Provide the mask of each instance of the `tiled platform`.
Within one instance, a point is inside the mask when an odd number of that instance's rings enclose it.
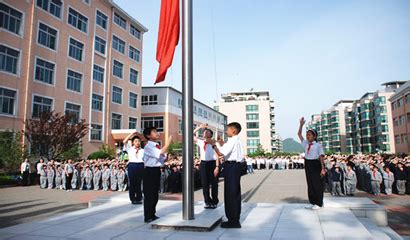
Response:
[[[181,240],[188,239],[203,240],[256,239],[342,239],[400,239],[399,236],[386,227],[380,228],[367,218],[357,218],[348,208],[336,208],[330,207],[315,211],[304,209],[302,204],[284,204],[244,203],[241,220],[242,224],[242,229],[223,229],[218,226],[212,232],[199,232],[152,229],[152,225],[143,223],[143,209],[141,205],[132,205],[125,201],[113,201],[101,205],[51,218],[43,221],[28,223],[0,229],[0,239],[102,239],[141,239],[145,240],[154,239],[171,239]],[[181,214],[181,202],[175,201],[160,201],[157,210],[157,215],[165,219],[167,215]],[[223,205],[215,210],[204,210],[201,203],[195,203],[195,213],[206,214],[211,211],[216,211],[212,214],[224,214]]]

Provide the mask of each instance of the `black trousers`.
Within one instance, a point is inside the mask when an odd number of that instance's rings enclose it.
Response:
[[[160,179],[161,172],[159,167],[145,167],[144,172],[143,182],[144,204],[144,216],[145,220],[149,220],[149,219],[153,218],[156,212],[156,206],[158,202],[159,195]]]
[[[72,190],[72,186],[71,181],[72,181],[73,173],[68,173],[68,176],[66,176],[66,190]]]
[[[141,185],[144,175],[144,163],[129,163],[128,168],[129,189],[129,197],[131,202],[137,201],[141,201],[142,199],[142,194]]]
[[[314,205],[317,205],[321,207],[323,206],[323,202],[324,188],[323,180],[320,174],[321,174],[321,164],[319,160],[305,160],[305,170],[306,178],[308,189],[308,198],[310,203]]]
[[[236,162],[224,162],[224,190],[225,212],[226,216],[229,222],[238,223],[240,219],[241,209],[241,188],[240,184],[241,174],[241,164]]]
[[[22,182],[24,186],[30,185],[30,175],[29,171],[24,171],[22,177],[23,177]]]
[[[203,192],[204,200],[206,204],[211,205],[216,205],[219,203],[218,194],[218,177],[214,177],[214,171],[216,166],[216,162],[215,160],[211,161],[204,161],[202,160],[200,164],[200,175]],[[211,187],[211,192],[212,198],[210,195],[210,185]]]

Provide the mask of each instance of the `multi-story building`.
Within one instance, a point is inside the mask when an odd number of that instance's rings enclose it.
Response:
[[[346,152],[346,132],[345,113],[344,109],[352,105],[353,101],[351,100],[341,100],[335,104],[328,110],[324,111],[320,114],[312,115],[311,121],[308,125],[308,129],[309,128],[315,129],[318,133],[318,140],[322,145],[325,151],[338,152]]]
[[[265,151],[272,152],[278,151],[278,137],[276,133],[274,107],[274,101],[269,97],[269,92],[265,91],[258,92],[250,91],[248,92],[234,92],[222,95],[222,97],[216,107],[217,110],[227,115],[229,122],[235,121],[240,123],[242,127],[242,131],[239,135],[240,139],[246,144],[245,148],[247,153],[254,153],[260,145]]]
[[[396,152],[401,153],[409,153],[410,151],[409,139],[410,123],[410,81],[407,82],[397,89],[396,93],[391,96],[390,99],[392,110],[393,127],[394,137],[394,143],[396,150]]]
[[[329,110],[323,112],[319,115],[313,115],[309,127],[316,129],[319,133],[319,141],[321,141],[325,149],[334,152],[361,153],[368,153],[385,152],[392,153],[396,152],[394,144],[392,109],[389,99],[394,93],[404,82],[402,81],[396,81],[382,84],[385,88],[377,91],[364,94],[360,99],[352,101],[340,101]]]
[[[171,134],[175,142],[182,142],[182,93],[179,91],[171,87],[159,87],[142,87],[142,103],[141,129],[150,126],[155,126],[161,134],[160,135],[160,142],[164,142]],[[215,139],[218,136],[224,137],[224,133],[226,124],[226,116],[212,108],[201,102],[194,99],[194,104],[193,108],[194,114],[194,128],[202,123],[207,123],[210,129],[213,130]]]
[[[143,35],[147,30],[144,26],[128,14],[111,0],[34,0],[21,1],[11,0],[0,1],[0,129],[5,130],[21,130],[25,128],[24,121],[31,118],[38,118],[43,111],[52,111],[72,114],[74,122],[84,118],[90,125],[90,132],[82,141],[85,155],[96,150],[102,143],[114,144],[118,139],[118,132],[137,128],[141,113],[140,101],[141,91],[141,74]]]
[[[396,151],[394,143],[393,120],[392,115],[392,108],[389,99],[404,82],[402,81],[395,81],[382,84],[385,88],[377,91],[364,94],[360,99],[356,100],[350,108],[346,108],[347,136],[347,140],[348,152],[353,153],[369,153],[382,152],[395,153]]]

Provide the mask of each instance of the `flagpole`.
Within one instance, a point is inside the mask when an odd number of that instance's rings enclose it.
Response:
[[[193,53],[192,46],[193,42],[192,17],[192,0],[182,0],[182,84],[183,106],[183,114],[182,112],[183,120],[183,220],[190,220],[194,219],[194,206],[193,191],[194,187],[193,174],[193,160],[194,156],[193,152],[194,148],[193,141]]]

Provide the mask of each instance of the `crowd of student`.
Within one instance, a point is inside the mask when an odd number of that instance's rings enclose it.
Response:
[[[245,157],[247,168],[247,173],[254,173],[254,169],[260,170],[264,169],[269,170],[275,170],[298,169],[303,169],[304,167],[304,158],[300,156],[294,156],[272,157],[252,157],[246,156],[248,157]]]
[[[402,157],[374,154],[376,155],[333,155],[325,157],[325,166],[327,171],[325,181],[326,189],[334,195],[353,195],[357,188],[375,195],[380,195],[380,193],[384,193],[388,195],[394,193],[402,195],[406,194],[410,194],[410,157]]]
[[[128,190],[128,162],[122,155],[117,158],[109,160],[105,159],[89,160],[83,160],[76,162],[70,161],[59,161],[51,160],[46,162],[41,158],[36,165],[36,171],[40,188],[45,189],[60,189],[69,191],[73,189],[82,190],[124,191]],[[161,169],[160,193],[168,192],[177,193],[182,191],[182,157],[179,155],[175,156],[168,153],[168,160]],[[194,161],[194,178],[195,188],[201,188],[201,183],[199,171],[200,165],[200,160],[196,158]],[[27,160],[21,166],[21,172],[23,175],[23,184],[26,180],[24,178],[25,172],[31,172],[31,167]],[[72,177],[70,183],[71,189],[67,188],[67,172],[72,170]]]

